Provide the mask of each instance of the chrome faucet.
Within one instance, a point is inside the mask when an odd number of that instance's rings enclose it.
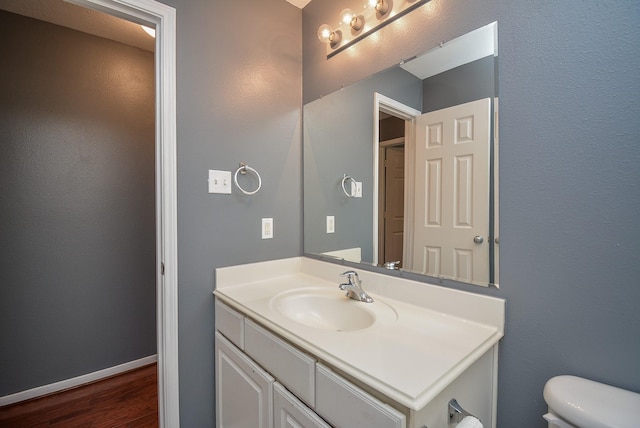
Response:
[[[343,283],[338,286],[340,290],[346,291],[346,296],[352,299],[362,302],[368,303],[372,303],[373,299],[361,288],[361,281],[356,271],[347,271],[343,273],[342,272],[341,276],[346,276],[348,280],[348,283]]]

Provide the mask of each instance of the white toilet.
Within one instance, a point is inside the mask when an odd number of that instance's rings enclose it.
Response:
[[[543,416],[549,423],[548,428],[640,428],[640,394],[578,377],[565,375],[552,378],[545,385],[543,394],[549,412]]]

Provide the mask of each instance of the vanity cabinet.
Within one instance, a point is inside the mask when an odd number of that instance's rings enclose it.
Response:
[[[216,372],[216,418],[218,428],[240,427],[251,428],[283,427],[312,428],[342,427],[347,428],[406,428],[406,418],[403,413],[374,397],[332,371],[314,358],[302,352],[255,322],[216,300],[215,366]]]
[[[302,257],[249,264],[216,269],[216,330],[235,350],[259,369],[250,369],[274,380],[265,387],[271,391],[272,399],[270,424],[280,427],[314,427],[326,425],[339,428],[450,428],[449,402],[455,398],[461,409],[455,417],[476,416],[485,428],[496,428],[498,345],[504,334],[505,300],[370,272],[361,272],[360,277],[375,300],[371,304],[351,301],[336,287],[336,280],[344,271],[344,266]],[[224,416],[227,391],[225,382],[217,382],[217,405]],[[255,398],[251,405],[267,407],[269,398],[267,394],[262,402]]]

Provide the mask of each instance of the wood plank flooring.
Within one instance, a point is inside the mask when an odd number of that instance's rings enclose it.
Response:
[[[131,371],[88,384],[50,395],[6,406],[0,408],[0,427],[7,428],[19,427],[24,428],[64,427],[83,428],[135,428],[158,427],[157,364],[154,363]]]

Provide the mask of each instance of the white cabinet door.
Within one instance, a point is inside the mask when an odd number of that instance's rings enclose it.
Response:
[[[280,384],[276,382],[274,385],[274,428],[332,428],[327,423],[318,416],[303,403],[287,390]]]
[[[216,404],[216,427],[221,428],[273,428],[273,378],[239,350],[218,332],[215,332]]]

